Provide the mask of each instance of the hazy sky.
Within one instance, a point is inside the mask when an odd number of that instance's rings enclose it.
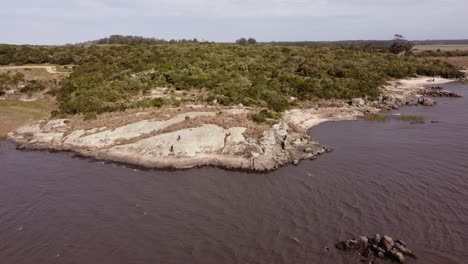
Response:
[[[251,36],[261,41],[284,40],[337,40],[360,39],[389,39],[397,32],[411,39],[445,39],[468,38],[468,0],[272,0],[10,0],[2,0],[0,11],[0,43],[59,44],[80,42],[99,38],[113,34],[140,35],[167,39],[194,38],[217,41],[233,41],[242,36]]]

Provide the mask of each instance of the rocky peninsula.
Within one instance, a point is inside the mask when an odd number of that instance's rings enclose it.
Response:
[[[434,104],[433,100],[423,96],[455,96],[447,91],[438,88],[428,89],[424,87],[454,81],[449,79],[425,77],[393,81],[381,88],[381,96],[374,100],[363,98],[356,98],[350,101],[336,100],[328,101],[307,102],[294,109],[286,111],[281,119],[274,121],[271,126],[246,121],[252,109],[241,105],[234,107],[223,107],[192,105],[162,110],[156,113],[151,111],[132,111],[110,114],[91,121],[85,121],[81,118],[43,120],[20,128],[12,132],[7,137],[20,148],[48,150],[71,151],[87,157],[124,163],[151,168],[168,168],[183,169],[204,166],[215,166],[225,168],[262,172],[276,169],[287,164],[298,164],[301,160],[312,159],[330,150],[309,136],[309,128],[328,121],[351,120],[385,110],[396,109],[401,106],[419,104],[429,106]]]

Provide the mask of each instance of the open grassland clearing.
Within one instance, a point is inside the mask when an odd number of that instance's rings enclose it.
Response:
[[[23,67],[22,66],[20,67],[16,66],[8,67],[0,66],[0,74],[9,74],[13,75],[19,73],[24,75],[24,79],[27,80],[43,80],[41,81],[56,80],[61,81],[69,76],[69,74],[54,74],[48,71],[47,69],[49,66],[29,68],[27,66]]]
[[[52,100],[43,100],[32,102],[25,102],[14,100],[0,100],[0,139],[5,138],[9,132],[29,122],[42,119],[49,117],[51,111],[54,107],[54,104]]]
[[[428,59],[437,60],[441,60],[457,66],[461,67],[465,69],[468,69],[468,56],[457,56],[453,57],[428,57]]]
[[[416,45],[413,50],[416,52],[427,51],[435,51],[439,50],[443,52],[444,51],[468,51],[468,45]]]

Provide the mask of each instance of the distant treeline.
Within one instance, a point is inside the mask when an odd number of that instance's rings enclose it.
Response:
[[[395,40],[343,40],[341,41],[296,41],[274,42],[276,41],[270,42],[261,42],[264,44],[289,45],[300,45],[307,46],[305,45],[318,46],[350,46],[354,45],[361,46],[365,46],[367,45],[372,46],[383,47],[392,45]],[[468,39],[462,39],[458,40],[411,40],[411,42],[417,45],[468,45]]]
[[[174,39],[168,40],[151,37],[147,37],[127,35],[111,35],[110,37],[79,43],[76,44],[81,45],[106,45],[104,44],[113,45],[119,44],[124,45],[142,45],[140,44],[151,45],[173,43],[194,43],[201,42],[197,39]],[[340,41],[282,41],[262,42],[259,44],[288,45],[313,46],[362,46],[385,47],[391,46],[394,40],[344,40]],[[456,40],[412,40],[413,44],[420,45],[468,45],[468,39],[460,39]],[[238,44],[255,44],[258,42],[253,38],[245,39],[244,37],[235,41]],[[201,41],[206,43],[207,41]]]
[[[112,35],[108,37],[96,40],[88,41],[81,43],[76,44],[79,45],[119,45],[117,44],[124,45],[152,45],[172,43],[197,43],[200,41],[196,38],[192,39],[177,39],[179,40],[174,39],[170,40],[160,39],[149,37],[136,36],[126,35],[128,36],[120,35]]]

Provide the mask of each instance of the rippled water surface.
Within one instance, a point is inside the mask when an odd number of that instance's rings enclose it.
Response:
[[[327,123],[311,130],[312,135],[336,150],[313,161],[306,161],[295,167],[289,166],[268,174],[253,174],[225,171],[213,168],[194,169],[186,171],[141,171],[74,157],[69,153],[17,151],[12,143],[0,142],[0,263],[10,264],[33,263],[290,263],[358,263],[358,258],[354,260],[333,248],[334,243],[354,235],[384,233],[403,239],[419,257],[410,263],[468,263],[468,87],[449,83],[446,88],[465,94],[465,98],[459,99],[442,98],[434,108],[410,107],[393,113],[424,115],[427,123],[418,125],[398,121],[380,122],[358,121]],[[327,246],[332,249],[328,252],[322,250]]]

